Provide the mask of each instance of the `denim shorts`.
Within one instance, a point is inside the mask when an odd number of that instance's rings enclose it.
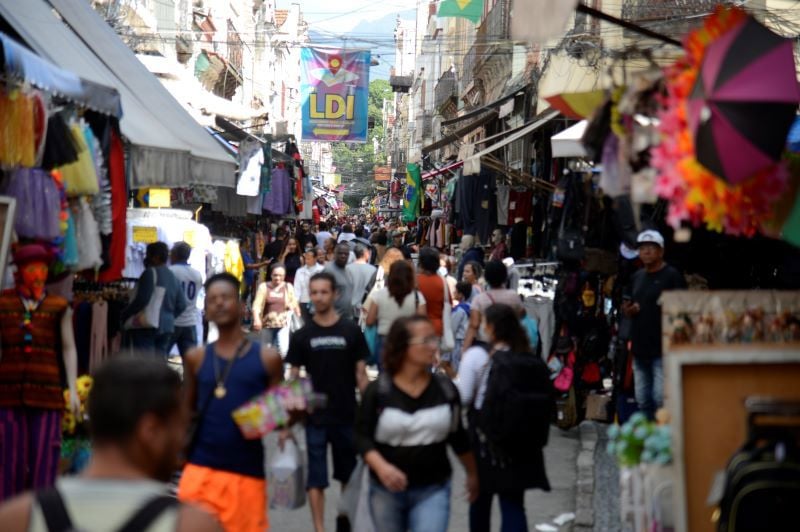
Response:
[[[327,460],[327,452],[328,444],[331,445],[333,461],[333,479],[343,483],[347,483],[356,465],[356,453],[354,443],[354,427],[350,425],[314,425],[310,423],[306,425],[306,440],[308,459],[308,473],[307,488],[314,488],[325,489],[329,486]]]

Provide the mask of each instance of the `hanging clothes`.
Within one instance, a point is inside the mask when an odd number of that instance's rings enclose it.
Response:
[[[507,226],[515,223],[517,218],[521,218],[527,224],[532,224],[532,212],[533,192],[529,190],[512,188],[509,195],[508,216]]]
[[[99,275],[98,280],[103,283],[119,279],[125,266],[127,201],[127,186],[124,163],[124,148],[115,125],[110,128],[108,163],[108,174],[111,199],[111,224],[112,228],[110,244],[108,266]]]
[[[251,197],[260,195],[260,187],[262,168],[264,161],[264,155],[261,144],[259,141],[243,140],[239,147],[239,169],[240,174],[236,190],[238,195]]]
[[[102,246],[99,227],[85,198],[79,198],[79,203],[75,218],[75,228],[80,245],[78,250],[79,258],[77,266],[77,271],[88,269],[97,269],[103,264],[102,257]]]
[[[500,225],[510,225],[509,220],[509,207],[510,187],[507,185],[498,184],[496,187],[497,191],[496,193],[497,197],[497,223]]]
[[[80,124],[71,124],[70,129],[74,144],[78,147],[78,161],[65,165],[59,168],[63,176],[66,190],[68,196],[91,195],[95,194],[99,192],[98,180],[91,151],[87,142],[87,135],[85,132],[89,127],[82,123]]]
[[[272,169],[272,142],[268,140],[262,147],[263,157],[261,170],[260,183],[262,193],[269,193],[271,189]]]
[[[272,173],[272,186],[270,192],[264,195],[263,205],[263,209],[277,215],[284,215],[289,213],[292,205],[292,192],[290,175],[286,168],[275,168]]]
[[[16,233],[21,237],[45,240],[53,240],[61,236],[61,196],[57,185],[52,176],[43,170],[32,168],[18,168],[12,172],[6,188],[6,194],[16,199],[16,212],[14,226]]]

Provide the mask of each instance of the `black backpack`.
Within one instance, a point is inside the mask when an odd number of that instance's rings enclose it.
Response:
[[[719,506],[720,514],[716,529],[720,532],[740,532],[770,530],[797,530],[797,508],[800,501],[800,454],[793,443],[786,444],[774,441],[769,441],[758,445],[748,444],[730,460],[725,472],[724,494]]]
[[[36,500],[42,512],[48,532],[73,532],[78,530],[74,525],[61,495],[56,488],[50,488],[36,493]],[[168,495],[162,495],[154,497],[148,501],[138,510],[134,512],[128,520],[116,532],[142,532],[148,529],[165,510],[178,506],[179,502],[176,498]]]
[[[492,444],[494,448],[506,453],[514,454],[536,448],[542,448],[547,444],[549,433],[549,426],[555,411],[554,391],[551,383],[549,370],[541,358],[529,352],[498,351],[492,357],[485,398],[478,419],[478,428]]]

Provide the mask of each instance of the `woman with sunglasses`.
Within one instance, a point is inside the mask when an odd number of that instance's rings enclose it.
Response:
[[[386,340],[383,356],[384,373],[365,390],[356,425],[356,445],[370,469],[369,499],[371,515],[377,529],[383,532],[444,532],[448,529],[452,469],[446,452],[448,444],[458,456],[467,472],[466,490],[471,503],[478,495],[477,471],[466,432],[461,422],[460,401],[456,387],[445,377],[430,372],[439,347],[439,337],[427,317],[417,315],[397,319],[392,325]]]

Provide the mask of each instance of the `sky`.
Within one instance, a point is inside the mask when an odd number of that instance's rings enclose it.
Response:
[[[336,36],[348,36],[353,39],[351,46],[371,48],[373,59],[377,59],[379,64],[371,68],[370,73],[371,78],[388,79],[395,61],[394,54],[393,31],[384,23],[381,28],[376,27],[374,31],[364,31],[368,23],[389,17],[393,18],[401,12],[405,12],[402,18],[413,19],[414,15],[407,12],[416,8],[417,0],[277,0],[277,9],[284,9],[295,3],[299,3],[304,20],[308,22],[310,32],[327,36],[321,45],[336,46]],[[361,29],[355,33],[351,31],[361,24]]]
[[[310,25],[314,29],[340,33],[346,33],[362,21],[376,20],[388,15],[415,8],[417,0],[357,0],[353,1],[329,0],[300,0],[299,3],[305,19]],[[279,0],[278,5],[282,7],[291,3],[296,3],[289,0]]]

